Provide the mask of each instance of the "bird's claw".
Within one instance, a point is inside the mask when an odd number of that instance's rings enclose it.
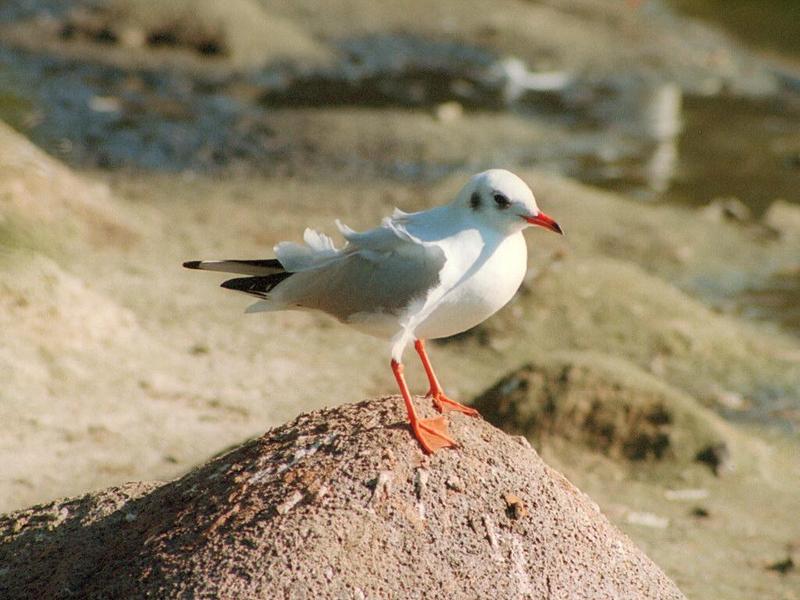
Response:
[[[467,415],[476,417],[480,416],[478,411],[470,407],[465,406],[449,398],[440,390],[429,390],[427,397],[431,398],[435,409],[442,414],[451,411],[456,411]]]
[[[444,416],[440,416],[430,419],[420,419],[411,423],[412,430],[425,452],[431,454],[442,448],[453,447],[457,447],[457,442],[450,437],[447,422]]]

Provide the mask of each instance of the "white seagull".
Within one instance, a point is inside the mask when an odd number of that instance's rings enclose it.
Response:
[[[449,435],[444,415],[431,419],[418,419],[403,373],[402,354],[412,340],[430,382],[429,396],[440,413],[451,409],[474,416],[479,413],[446,397],[425,352],[424,340],[452,336],[478,325],[505,305],[517,291],[527,270],[527,247],[521,231],[533,224],[562,234],[558,224],[538,208],[533,193],[523,180],[506,170],[492,169],[473,176],[451,203],[420,212],[407,213],[397,210],[376,228],[357,233],[337,220],[336,224],[347,242],[337,249],[329,236],[306,228],[303,243],[281,242],[274,247],[275,259],[204,261],[185,262],[183,267],[248,275],[223,282],[222,287],[244,292],[261,298],[246,311],[319,310],[367,334],[391,340],[391,366],[406,406],[411,429],[424,450],[429,453],[457,444]]]

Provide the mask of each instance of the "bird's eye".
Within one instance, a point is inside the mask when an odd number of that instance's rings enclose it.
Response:
[[[500,209],[504,209],[508,208],[511,204],[510,200],[504,195],[500,193],[495,193],[493,197],[496,204]]]

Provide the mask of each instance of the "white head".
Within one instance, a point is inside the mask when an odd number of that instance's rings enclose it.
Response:
[[[562,233],[561,229],[553,219],[543,213],[538,207],[532,191],[524,181],[509,171],[501,169],[492,169],[473,176],[460,192],[455,202],[461,209],[468,210],[474,219],[485,225],[509,235],[522,230],[530,225],[537,225],[558,233]]]

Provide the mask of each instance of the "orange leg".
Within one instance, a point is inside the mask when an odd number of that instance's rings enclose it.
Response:
[[[442,416],[431,419],[419,419],[416,414],[407,384],[403,375],[404,368],[402,364],[392,359],[391,366],[405,403],[410,424],[416,438],[427,453],[433,453],[442,448],[458,446],[455,441],[449,436],[446,419]]]
[[[447,397],[444,393],[433,370],[432,366],[425,350],[424,341],[420,339],[415,341],[415,349],[419,355],[429,381],[430,387],[427,397],[431,397],[435,407],[440,412],[445,412],[450,410],[454,410],[470,416],[479,416],[478,411],[472,408],[463,405]]]

